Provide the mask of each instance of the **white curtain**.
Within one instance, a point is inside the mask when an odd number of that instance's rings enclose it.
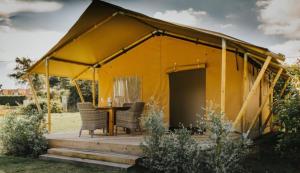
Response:
[[[124,103],[132,103],[140,100],[141,92],[141,81],[139,77],[135,76],[131,76],[129,77],[120,77],[114,78],[114,84],[113,88],[114,94],[114,99],[113,101],[115,105],[120,106]]]

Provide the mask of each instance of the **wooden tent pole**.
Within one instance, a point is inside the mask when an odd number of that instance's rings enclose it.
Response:
[[[47,112],[48,117],[47,115],[48,119],[48,131],[50,134],[51,130],[51,107],[50,103],[51,105],[50,100],[50,90],[49,75],[49,60],[48,57],[45,61],[46,75],[46,80],[45,78],[46,82],[45,80],[46,84],[47,96],[47,111],[48,113]]]
[[[221,62],[222,60],[221,69],[221,112],[224,113],[225,113],[225,108],[226,104],[225,106],[226,100],[226,40],[224,39],[222,39],[222,58]]]
[[[95,78],[95,67],[93,67],[93,73],[92,88],[92,102],[95,107],[96,105],[96,93]]]
[[[248,71],[248,55],[246,52],[244,55],[244,61],[243,78],[243,102],[245,102],[248,92],[249,88]],[[241,128],[242,132],[244,132],[245,118],[246,112],[247,114],[247,110],[246,108],[242,117],[241,124]]]
[[[98,107],[102,106],[101,105],[101,101],[100,92],[100,81],[99,77],[100,79],[99,70],[97,70],[98,80]]]
[[[27,76],[28,80],[31,90],[34,100],[35,103],[37,107],[39,113],[42,113],[42,110],[38,101],[37,95],[32,82],[30,75],[28,74]]]
[[[267,94],[265,97],[264,101],[263,99],[263,103],[260,107],[256,113],[254,117],[246,134],[248,136],[251,130],[254,126],[256,122],[256,121],[266,104],[270,95],[271,95],[278,80],[283,70],[284,69],[280,68],[276,75],[276,76],[273,81]]]
[[[75,86],[81,101],[82,103],[86,102],[84,100],[84,98],[81,91],[79,86],[76,80],[73,81],[73,82]]]
[[[239,112],[233,124],[234,127],[237,127],[238,122],[239,122],[243,115],[250,101],[254,95],[255,93],[255,91],[259,85],[260,82],[267,69],[268,66],[272,58],[271,56],[268,56],[258,75],[250,91]]]
[[[279,97],[280,99],[283,95],[288,85],[291,78],[289,77],[285,82],[285,83],[280,93]]]

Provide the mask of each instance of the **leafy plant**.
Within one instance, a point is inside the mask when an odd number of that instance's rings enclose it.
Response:
[[[211,109],[207,111],[208,113],[208,117],[210,121],[207,126],[209,132],[211,133],[210,138],[213,142],[212,147],[207,150],[208,157],[207,158],[207,166],[211,172],[219,173],[236,172],[242,171],[243,169],[240,163],[246,156],[249,152],[249,146],[251,143],[251,141],[243,136],[241,138],[237,136],[236,138],[233,134],[234,130],[230,121],[226,120],[224,114]]]
[[[38,111],[37,107],[35,103],[32,102],[25,106],[22,106],[20,109],[20,113],[23,114],[27,114],[33,111],[34,109],[34,111]],[[62,113],[62,106],[60,102],[54,101],[49,102],[51,103],[51,113]],[[46,101],[43,101],[39,103],[42,110],[42,113],[47,113],[47,105]]]
[[[162,122],[162,112],[156,105],[150,104],[144,116],[145,116],[143,120],[147,135],[145,137],[145,142],[140,145],[144,153],[144,158],[142,164],[153,172],[180,173],[192,173],[201,172],[205,170],[205,166],[202,158],[205,153],[201,150],[201,146],[193,139],[190,133],[187,129],[183,128],[176,130],[173,132],[164,133],[168,131],[164,126]]]
[[[208,110],[208,117],[209,123],[205,124],[205,127],[210,134],[211,144],[207,146],[200,143],[192,136],[190,131],[183,127],[174,131],[175,132],[169,131],[164,127],[162,119],[163,114],[161,110],[153,101],[147,107],[146,111],[143,117],[143,126],[146,130],[146,133],[144,141],[141,145],[144,155],[144,157],[141,164],[148,168],[153,172],[178,172],[183,173],[187,172],[191,173],[212,172],[221,173],[234,172],[238,172],[242,170],[242,168],[239,164],[248,153],[250,141],[243,138],[239,139],[238,137],[234,138],[231,135],[233,131],[231,123],[223,118],[224,116],[216,111]]]
[[[44,135],[46,133],[45,124],[44,120],[43,115],[35,111],[32,111],[27,114],[19,116],[17,114],[13,113],[9,115],[5,116],[2,127],[0,133],[0,141],[3,148],[4,153],[8,155],[37,157],[46,151],[47,147],[47,141]]]
[[[276,114],[280,122],[280,124],[282,124],[281,128],[281,132],[283,132],[279,135],[279,139],[277,149],[285,156],[294,157],[300,157],[294,154],[300,151],[300,96],[295,94],[296,95],[291,95],[290,97],[279,100],[278,101],[274,103],[274,114]]]
[[[298,63],[287,66],[287,72],[291,80],[289,82],[283,98],[277,97],[276,98],[273,105],[273,112],[276,119],[278,119],[280,126],[280,131],[278,143],[277,148],[276,148],[283,156],[288,157],[295,159],[296,157],[300,158],[296,153],[300,151],[300,60],[298,60]],[[276,90],[277,93],[281,91],[282,87],[281,87]]]

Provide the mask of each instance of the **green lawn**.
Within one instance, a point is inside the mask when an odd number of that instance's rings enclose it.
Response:
[[[81,124],[81,120],[79,112],[75,112],[77,113],[52,113],[52,133],[56,133],[71,132],[79,131]],[[2,120],[3,122],[4,116],[0,116],[0,124]]]
[[[81,126],[81,120],[80,115],[77,111],[76,113],[57,113],[51,114],[52,116],[52,133],[63,132],[70,132],[79,131],[79,130]]]
[[[92,167],[82,166],[74,164],[70,164],[66,163],[49,161],[45,161],[37,159],[23,158],[6,156],[0,155],[0,173],[15,173],[19,172],[26,173],[93,173],[97,172],[100,173],[120,173],[117,171],[111,171],[106,170],[96,167]]]

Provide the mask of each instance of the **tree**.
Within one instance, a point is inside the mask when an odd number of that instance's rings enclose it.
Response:
[[[77,82],[80,88],[85,101],[88,102],[92,102],[92,92],[91,81],[81,80],[77,81]],[[71,111],[78,111],[77,106],[76,104],[81,101],[79,96],[77,92],[77,90],[75,86],[71,86],[69,90],[70,90],[70,94],[68,98],[68,109]],[[96,87],[96,98],[97,98],[98,93],[97,84]],[[96,105],[98,100],[96,99],[96,103]]]
[[[18,56],[15,60],[16,65],[14,69],[14,73],[9,74],[9,77],[16,79],[18,83],[22,83],[22,84],[26,83],[26,80],[22,79],[22,77],[30,67],[32,64],[32,60],[29,58],[24,57],[20,58]]]
[[[17,82],[21,84],[26,84],[27,82],[28,81],[24,78],[22,78],[26,73],[27,71],[33,63],[33,62],[30,58],[22,57],[17,57],[15,60],[16,65],[13,73],[9,74],[9,77],[16,79]],[[39,74],[34,74],[32,77],[32,81],[34,86],[36,90],[38,90],[42,89],[42,88],[44,81],[42,77],[43,76],[37,75]]]

